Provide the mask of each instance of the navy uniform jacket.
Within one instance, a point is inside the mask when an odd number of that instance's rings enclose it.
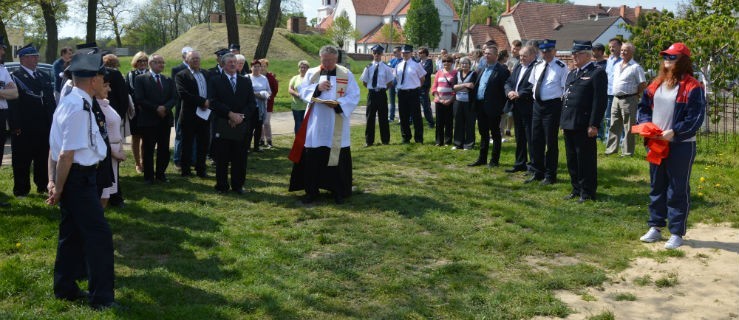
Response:
[[[588,126],[598,127],[602,120],[606,105],[608,79],[604,69],[598,67],[593,63],[589,63],[578,75],[578,69],[570,71],[567,78],[560,123],[561,128],[567,130],[587,130]]]
[[[150,72],[145,74],[137,76],[135,82],[135,94],[136,104],[140,107],[140,111],[138,115],[137,124],[138,127],[154,127],[162,125],[166,125],[173,126],[173,121],[172,109],[176,101],[176,90],[174,81],[172,79],[160,74],[163,89],[161,91],[154,77],[153,73]],[[166,112],[166,116],[162,119],[156,111],[159,105],[165,106]]]
[[[530,74],[534,68],[535,61],[529,65],[518,84],[518,91],[519,98],[515,100],[510,101],[511,106],[523,114],[531,115],[533,106],[533,84],[529,82]],[[518,81],[520,73],[523,68],[522,64],[518,63],[504,85],[506,96],[509,92],[516,91],[517,79]]]
[[[13,100],[8,100],[9,110],[9,125],[11,130],[17,129],[21,129],[21,134],[25,135],[41,137],[43,136],[48,137],[54,112],[56,107],[56,103],[53,93],[53,86],[52,81],[47,74],[37,69],[38,77],[34,79],[24,68],[19,68],[11,74],[18,89],[18,98]]]
[[[481,109],[476,109],[476,112],[483,112],[490,117],[502,114],[507,101],[504,86],[510,75],[510,72],[507,67],[497,62],[488,80],[484,95],[484,102]],[[470,91],[470,99],[477,100],[477,93],[484,73],[484,69],[478,73],[478,78],[475,82],[475,87],[471,93]],[[477,106],[480,104],[474,104]]]

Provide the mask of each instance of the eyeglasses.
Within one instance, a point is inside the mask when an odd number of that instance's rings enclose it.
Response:
[[[672,61],[677,60],[678,56],[676,55],[663,55],[663,59],[666,60],[670,60]]]

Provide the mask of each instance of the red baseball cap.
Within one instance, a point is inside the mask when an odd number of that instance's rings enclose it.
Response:
[[[683,43],[679,42],[673,44],[667,49],[665,50],[660,52],[660,55],[674,55],[681,54],[690,57],[691,54],[690,49]]]

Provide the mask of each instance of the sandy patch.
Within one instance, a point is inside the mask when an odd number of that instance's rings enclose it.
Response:
[[[739,319],[739,230],[724,226],[697,225],[688,229],[684,246],[679,249],[686,254],[682,257],[671,257],[664,259],[638,258],[632,262],[630,268],[610,277],[611,280],[600,288],[588,288],[583,292],[558,291],[555,295],[576,312],[564,319],[584,319],[609,311],[618,319]],[[677,277],[677,285],[658,287],[656,281]],[[650,250],[663,250],[664,241],[653,244],[643,244]],[[546,317],[537,317],[533,319],[553,319]]]

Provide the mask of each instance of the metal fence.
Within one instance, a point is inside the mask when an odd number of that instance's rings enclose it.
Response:
[[[739,150],[739,134],[738,130],[739,114],[739,99],[735,97],[735,93],[727,91],[714,92],[707,95],[707,105],[706,116],[703,127],[698,137],[698,141],[704,146],[711,148],[729,149],[735,152]]]

